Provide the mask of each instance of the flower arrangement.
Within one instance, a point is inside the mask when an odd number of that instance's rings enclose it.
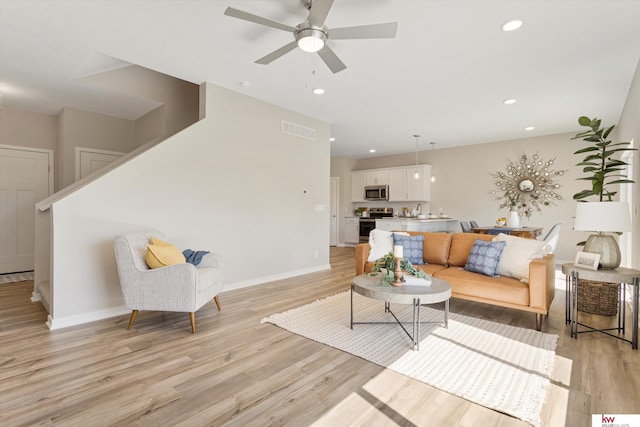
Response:
[[[394,271],[396,266],[396,259],[391,251],[389,253],[378,259],[372,268],[372,273],[381,273],[383,268],[386,269],[386,273],[382,276],[381,285],[386,286],[390,286],[391,283],[395,281],[395,275]],[[412,275],[422,279],[430,280],[431,278],[428,274],[418,269],[408,260],[404,258],[400,260],[400,268]]]

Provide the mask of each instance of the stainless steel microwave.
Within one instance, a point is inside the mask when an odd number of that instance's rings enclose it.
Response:
[[[375,186],[366,186],[364,193],[364,199],[368,201],[378,201],[382,200],[387,201],[389,197],[388,198],[389,193],[389,189],[388,185],[377,185]]]

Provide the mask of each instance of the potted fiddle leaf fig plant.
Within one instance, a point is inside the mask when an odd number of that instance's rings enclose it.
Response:
[[[601,128],[601,119],[582,116],[578,120],[579,125],[590,128],[575,135],[571,140],[581,139],[591,144],[574,152],[574,154],[586,154],[583,160],[575,166],[583,166],[582,171],[589,175],[577,179],[591,181],[591,188],[579,192],[573,195],[574,199],[580,201],[592,196],[597,196],[600,201],[612,201],[612,197],[616,195],[617,191],[610,191],[606,185],[629,183],[635,183],[620,172],[629,164],[620,159],[614,158],[617,154],[626,151],[636,151],[636,149],[627,147],[631,142],[621,142],[615,143],[606,139],[615,127],[615,124],[607,128]]]
[[[637,150],[629,147],[630,142],[619,142],[615,143],[608,139],[616,125],[605,128],[601,127],[601,119],[581,116],[577,122],[588,129],[575,135],[571,140],[580,139],[591,144],[573,153],[586,155],[576,166],[582,167],[582,172],[588,175],[577,179],[591,182],[590,188],[580,191],[572,196],[579,203],[589,202],[588,198],[595,196],[598,200],[588,203],[609,204],[617,193],[607,186],[618,184],[631,184],[635,182],[627,178],[623,172],[628,164],[619,157],[623,152]],[[617,311],[616,299],[617,295],[617,287],[609,286],[603,283],[581,280],[578,289],[578,310],[601,315],[615,315]],[[611,236],[607,236],[601,231],[597,234],[591,235],[587,241],[578,242],[578,246],[584,246],[584,252],[601,253],[601,260],[599,268],[616,268],[620,263],[620,253],[616,240]],[[614,304],[602,304],[607,301],[614,301]]]

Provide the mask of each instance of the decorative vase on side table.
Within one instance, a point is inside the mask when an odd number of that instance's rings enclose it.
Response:
[[[516,228],[520,227],[519,226],[519,215],[518,211],[517,206],[511,206],[510,211],[507,217],[507,221],[506,223],[507,227]]]

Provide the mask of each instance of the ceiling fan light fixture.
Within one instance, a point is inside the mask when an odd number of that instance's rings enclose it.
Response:
[[[296,38],[299,48],[304,51],[311,53],[316,52],[320,50],[324,47],[325,41],[327,37],[325,32],[320,29],[316,28],[307,28],[299,30],[296,34]]]

